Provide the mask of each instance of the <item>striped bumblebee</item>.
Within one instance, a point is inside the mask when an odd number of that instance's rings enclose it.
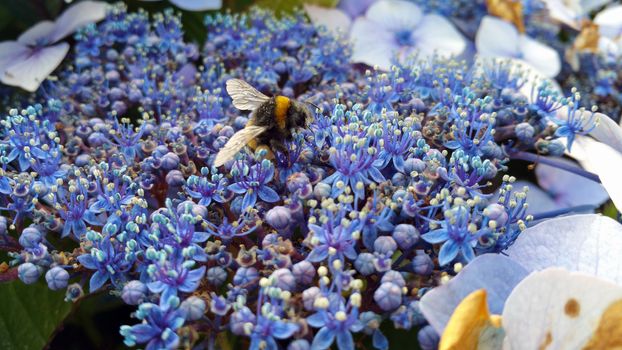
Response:
[[[235,133],[218,153],[214,162],[214,166],[219,167],[232,158],[246,145],[254,149],[264,145],[273,151],[279,151],[287,155],[288,151],[284,141],[293,139],[293,131],[300,128],[306,128],[312,120],[312,114],[304,104],[284,96],[268,97],[257,90],[245,81],[238,79],[231,79],[226,82],[226,89],[233,101],[233,106],[240,110],[251,110],[252,114],[248,123],[243,129]]]

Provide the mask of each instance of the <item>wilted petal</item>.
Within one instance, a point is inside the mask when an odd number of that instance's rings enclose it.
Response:
[[[432,290],[424,295],[420,303],[421,310],[428,321],[438,333],[442,334],[445,327],[456,306],[468,295],[478,289],[485,289],[488,295],[488,302],[489,310],[496,315],[501,313],[506,299],[514,287],[529,273],[519,264],[504,256],[495,254],[485,254],[478,257],[471,262],[455,277],[447,283]]]
[[[622,226],[613,219],[596,214],[583,214],[549,219],[523,231],[512,246],[510,246],[506,252],[510,258],[525,267],[529,271],[540,270],[550,267],[562,267],[568,270],[582,272],[609,279],[622,284],[622,239]]]
[[[505,346],[514,350],[541,349],[612,349],[610,341],[622,339],[621,328],[619,322],[619,310],[622,297],[622,287],[592,276],[556,268],[552,268],[544,271],[533,273],[518,284],[507,300],[502,316],[503,327],[506,333]]]

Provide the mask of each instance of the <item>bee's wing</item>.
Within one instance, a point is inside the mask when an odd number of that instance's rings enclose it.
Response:
[[[233,101],[233,105],[240,110],[255,110],[263,103],[269,100],[269,97],[261,93],[245,81],[238,79],[229,79],[226,83],[226,89]]]
[[[222,165],[230,159],[239,151],[250,141],[265,131],[266,127],[259,126],[253,125],[249,125],[234,134],[225,145],[218,153],[214,162],[214,166],[218,167]]]

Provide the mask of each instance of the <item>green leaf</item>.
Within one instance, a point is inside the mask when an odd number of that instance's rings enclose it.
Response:
[[[303,0],[260,0],[255,3],[259,6],[266,8],[271,9],[276,13],[292,13],[294,9],[302,7]]]
[[[72,304],[64,301],[64,293],[60,291],[50,291],[43,281],[33,285],[26,285],[19,280],[9,283],[0,284],[0,349],[42,349],[48,342],[55,330],[70,312]]]
[[[303,3],[305,3],[319,6],[332,8],[337,6],[337,5],[339,2],[339,0],[304,0]]]

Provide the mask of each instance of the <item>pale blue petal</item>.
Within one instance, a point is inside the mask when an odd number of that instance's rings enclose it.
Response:
[[[476,290],[484,288],[487,292],[490,312],[494,314],[501,314],[506,299],[516,285],[528,274],[527,270],[518,263],[504,256],[495,254],[484,254],[474,259],[455,277],[445,284],[435,288],[424,295],[419,305],[425,317],[438,333],[442,334],[447,323],[454,310],[464,297]]]

